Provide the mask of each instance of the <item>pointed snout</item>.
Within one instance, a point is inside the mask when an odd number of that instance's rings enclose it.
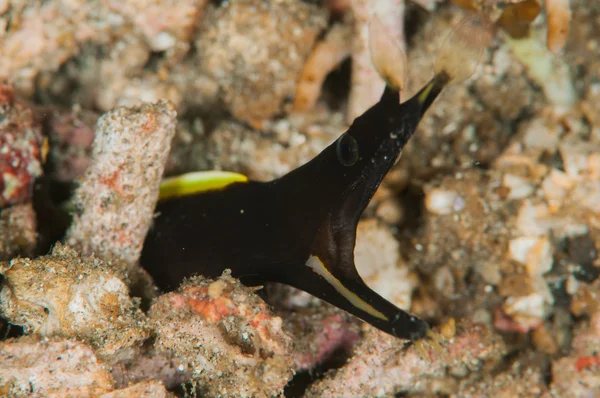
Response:
[[[450,79],[449,75],[443,72],[434,76],[419,92],[405,103],[419,110],[418,112],[421,116],[425,113],[441,92],[445,86],[449,83]]]

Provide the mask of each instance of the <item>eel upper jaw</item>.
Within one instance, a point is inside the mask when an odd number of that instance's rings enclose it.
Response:
[[[389,172],[407,141],[414,133],[423,115],[449,81],[449,77],[443,74],[438,74],[416,94],[404,103],[398,105],[397,92],[387,88],[383,95],[380,103],[388,113],[396,112],[395,117],[388,119],[395,121],[391,125],[383,127],[379,146],[367,161],[357,181],[346,189],[323,223],[322,228],[328,228],[331,232],[327,234],[327,239],[334,239],[328,245],[330,253],[335,247],[337,261],[354,264],[353,252],[356,236],[356,229],[359,219],[375,193],[384,177]],[[346,271],[356,277],[357,273],[350,271]]]

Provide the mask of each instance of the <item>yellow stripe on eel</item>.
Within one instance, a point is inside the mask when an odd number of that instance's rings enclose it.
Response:
[[[354,306],[371,315],[386,321],[390,319],[347,288],[333,275],[328,270],[317,256],[310,256],[306,263],[308,267],[321,276],[341,294],[345,298]]]
[[[160,187],[159,200],[176,197],[180,197],[217,189],[221,189],[235,182],[247,182],[248,178],[242,174],[224,171],[201,171],[188,173],[175,177],[166,178],[161,182]]]
[[[423,92],[419,95],[418,100],[419,104],[423,104],[425,102],[429,95],[435,83],[435,79],[434,79],[421,91]]]

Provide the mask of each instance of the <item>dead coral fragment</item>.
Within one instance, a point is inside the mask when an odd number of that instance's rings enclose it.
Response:
[[[172,49],[189,41],[194,30],[195,25],[200,18],[206,4],[208,0],[171,0],[167,1],[161,0],[148,0],[142,1],[120,2],[116,3],[108,2],[111,11],[121,14],[129,19],[137,29],[141,31],[145,40],[153,51],[163,51]]]
[[[194,28],[206,4],[207,0],[188,0],[166,1],[152,0],[117,2],[109,1],[59,0],[40,3],[28,1],[8,2],[0,2],[0,9],[6,8],[0,15],[0,25],[3,37],[0,43],[0,79],[16,80],[18,87],[33,95],[36,84],[45,80],[36,81],[41,72],[56,72],[67,60],[87,49],[99,45],[118,43],[115,47],[127,42],[136,41],[144,44],[136,54],[148,56],[150,51],[181,52],[181,48],[185,49],[194,32]],[[119,66],[119,73],[123,73],[122,62]],[[109,47],[103,54],[111,52]]]
[[[32,110],[26,107],[15,98],[12,87],[7,85],[0,85],[0,208],[11,205],[25,203],[31,201],[34,179],[42,174],[42,147],[43,141],[40,127],[34,119]]]
[[[112,381],[109,373],[96,358],[90,347],[83,343],[77,341],[60,339],[54,340],[47,340],[32,336],[27,336],[21,338],[0,342],[0,395],[14,397],[29,397],[33,396],[44,397],[74,397],[95,396],[112,390]]]
[[[168,395],[164,385],[158,381],[144,381],[125,388],[117,390],[101,395],[100,398],[166,398]]]
[[[156,104],[147,104],[134,108],[118,108],[102,116],[98,121],[95,140],[93,146],[92,163],[75,195],[75,205],[81,212],[75,219],[67,234],[68,243],[85,254],[94,254],[112,261],[122,261],[127,267],[134,267],[139,257],[146,234],[151,224],[154,210],[159,191],[159,186],[170,147],[170,143],[175,133],[176,113],[172,104],[167,101],[161,101]]]
[[[166,294],[157,299],[149,311],[156,328],[156,348],[173,351],[181,361],[190,365],[193,371],[192,381],[197,384],[199,390],[207,396],[252,397],[271,397],[282,393],[284,387],[292,375],[291,339],[282,331],[282,319],[272,315],[265,303],[252,293],[253,289],[243,286],[226,272],[220,279],[213,281],[201,277],[193,278],[183,284],[177,292]]]
[[[51,255],[32,260],[25,258],[14,259],[9,263],[0,263],[0,268],[6,281],[0,293],[0,311],[11,323],[23,326],[26,332],[47,336],[57,336],[74,337],[87,341],[97,348],[97,354],[104,357],[116,355],[121,350],[137,346],[150,335],[144,316],[129,297],[128,290],[122,281],[107,271],[105,263],[95,258],[81,258],[70,248],[57,244]]]
[[[267,2],[260,0],[232,0],[217,7],[209,6],[197,43],[198,53],[205,55],[201,67],[203,72],[218,82],[223,93],[226,106],[237,119],[254,122],[269,118],[280,111],[282,102],[294,94],[295,88],[304,60],[308,55],[315,40],[326,24],[326,16],[323,10],[307,3],[290,0]]]
[[[600,313],[595,313],[591,318],[588,325],[577,332],[573,340],[572,350],[569,356],[563,357],[554,361],[552,365],[552,390],[553,396],[568,397],[596,397],[600,395],[600,361],[597,354],[600,350]]]
[[[431,364],[423,357],[415,345],[403,349],[398,339],[370,328],[365,338],[358,346],[352,359],[343,367],[335,372],[331,372],[310,387],[306,397],[344,396],[363,397],[373,397],[390,396],[402,390],[418,391],[418,381],[427,376],[439,376],[444,374],[446,363],[434,354]],[[482,326],[462,321],[462,329],[447,345],[448,356],[451,364],[457,366],[474,366],[482,361],[498,359],[504,354],[505,348],[501,338],[490,330]]]
[[[509,370],[488,378],[483,379],[479,378],[475,381],[467,379],[461,386],[459,391],[455,396],[472,398],[495,397],[499,398],[522,397],[550,397],[544,378],[543,372],[536,368],[528,368],[518,360]]]

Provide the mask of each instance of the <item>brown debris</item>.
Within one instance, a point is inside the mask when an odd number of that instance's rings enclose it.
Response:
[[[572,300],[570,306],[570,310],[573,315],[578,317],[584,315],[589,315],[600,312],[600,279],[596,279],[593,283],[589,284],[581,282],[571,279],[569,287],[573,290],[572,295]]]
[[[89,343],[97,349],[96,353],[101,357],[113,359],[129,355],[131,350],[135,350],[150,335],[144,316],[129,296],[128,290],[124,283],[108,271],[106,263],[96,258],[82,258],[70,248],[57,244],[51,254],[34,260],[21,258],[0,264],[0,270],[5,279],[0,295],[0,313],[13,324],[22,326],[26,332],[46,336],[76,337]]]
[[[571,12],[569,2],[569,0],[546,0],[545,5],[547,16],[547,23],[548,27],[547,36],[547,45],[550,51],[555,53],[560,51],[565,47],[569,32],[569,26],[571,22]]]
[[[443,376],[447,365],[477,368],[482,362],[498,360],[504,355],[505,349],[501,338],[486,327],[462,321],[460,323],[462,329],[443,349],[448,355],[451,363],[447,364],[433,352],[434,361],[430,362],[422,357],[416,346],[403,347],[398,339],[370,328],[364,339],[356,348],[353,356],[345,366],[338,370],[330,372],[322,379],[311,385],[306,397],[339,396],[367,396],[374,397],[389,396],[404,390],[418,392],[418,381],[427,376]]]
[[[516,3],[510,4],[504,8],[497,22],[498,26],[502,28],[510,35],[514,38],[522,38],[528,36],[530,32],[530,25],[540,13],[542,7],[538,0],[526,0]]]
[[[54,397],[77,396],[96,396],[112,390],[112,381],[109,373],[97,359],[90,347],[83,343],[74,340],[60,339],[43,339],[34,335],[0,342],[0,395],[14,397],[29,397],[33,396]]]
[[[76,217],[67,234],[66,242],[86,255],[94,254],[112,262],[122,262],[126,271],[135,265],[140,255],[145,236],[152,222],[154,207],[157,201],[159,184],[170,147],[170,142],[175,132],[175,121],[176,113],[172,104],[166,101],[161,101],[156,104],[132,108],[118,108],[102,116],[98,121],[92,156],[92,163],[75,194],[74,202],[76,208],[81,212]]]
[[[209,396],[251,397],[268,397],[282,393],[284,387],[293,375],[290,337],[283,332],[281,318],[273,316],[264,302],[255,295],[252,289],[244,286],[226,272],[222,277],[214,281],[197,276],[187,281],[176,292],[163,295],[154,302],[150,310],[150,316],[156,328],[156,347],[173,353],[184,366],[190,366],[192,374],[191,382],[197,387],[199,393]]]

